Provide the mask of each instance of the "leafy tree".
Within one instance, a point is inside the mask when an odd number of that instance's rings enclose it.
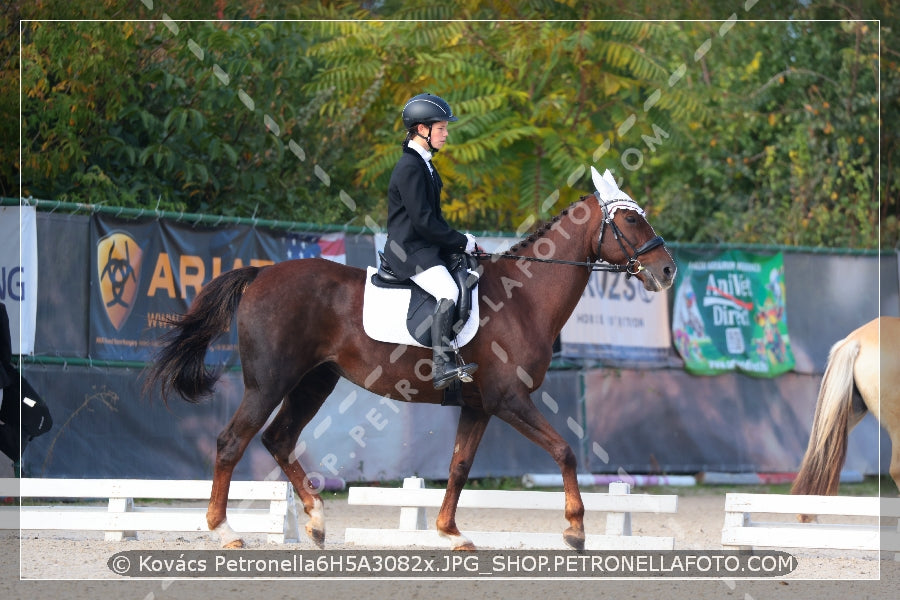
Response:
[[[897,10],[884,0],[781,2],[762,1],[733,6],[738,22],[723,36],[718,33],[722,23],[686,23],[681,27],[695,49],[708,39],[715,43],[698,63],[703,75],[690,84],[710,91],[707,103],[714,119],[695,123],[681,150],[681,156],[662,153],[656,157],[661,164],[647,171],[650,190],[668,205],[663,217],[654,222],[683,241],[763,242],[807,245],[877,247],[880,216],[881,246],[888,249],[900,245],[898,168],[896,158],[900,76],[893,33],[897,28]],[[636,2],[633,10],[645,17],[691,19],[722,19],[727,14],[707,3],[671,4],[662,8],[653,2]],[[781,23],[745,22],[741,20],[781,19]],[[877,119],[882,119],[879,141]]]
[[[326,186],[316,172],[303,147],[306,138],[317,138],[322,130],[305,99],[295,97],[314,66],[301,51],[306,42],[297,23],[238,23],[138,24],[128,23],[32,24],[26,32],[23,79],[25,98],[23,130],[32,132],[22,154],[26,195],[72,201],[296,220],[337,221],[343,217],[339,201],[324,205],[315,198]]]
[[[403,102],[416,93],[427,90],[448,99],[461,119],[451,127],[451,143],[443,151],[438,165],[448,182],[446,212],[457,221],[486,229],[514,229],[560,209],[556,200],[573,201],[577,192],[562,192],[560,188],[574,187],[583,192],[591,187],[585,171],[599,148],[613,147],[605,161],[612,164],[616,157],[617,129],[634,113],[643,113],[642,100],[668,75],[639,44],[664,33],[666,28],[645,23],[541,22],[422,21],[425,17],[446,18],[441,6],[400,13],[403,23],[325,23],[311,52],[326,65],[316,74],[307,89],[333,94],[322,110],[328,118],[350,107],[359,108],[358,98],[368,98],[362,118],[374,140],[369,156],[361,160],[359,184],[364,190],[382,197],[403,136],[399,115]],[[699,108],[698,103],[681,91],[669,95],[658,109],[679,117]],[[652,133],[649,123],[640,123],[637,128]]]
[[[680,240],[787,244],[792,245],[873,247],[877,242],[878,205],[877,190],[877,66],[871,57],[877,52],[877,34],[865,23],[797,22],[735,24],[717,52],[709,51],[704,77],[693,84],[709,93],[710,121],[696,123],[683,155],[666,154],[659,157],[659,168],[650,174],[656,194],[668,205],[666,223]],[[703,24],[686,25],[688,35],[698,40],[714,38],[715,33]]]
[[[279,219],[362,225],[383,222],[386,184],[401,141],[400,105],[413,94],[427,90],[449,99],[460,118],[437,162],[447,181],[447,213],[462,228],[518,231],[590,189],[587,166],[611,167],[668,240],[875,247],[880,220],[882,245],[892,248],[899,240],[896,135],[900,78],[892,36],[897,16],[885,1],[857,0],[853,3],[762,0],[728,7],[692,2],[663,6],[643,0],[621,5],[546,0],[528,3],[452,1],[432,6],[400,0],[375,3],[193,0],[171,4],[43,0],[5,5],[0,26],[13,33],[0,41],[4,82],[18,82],[18,18],[118,19],[107,23],[26,21],[22,27],[22,163],[18,165],[14,117],[4,123],[0,193],[16,195],[20,169],[25,194],[42,198]],[[16,100],[5,94],[1,109],[16,115]]]

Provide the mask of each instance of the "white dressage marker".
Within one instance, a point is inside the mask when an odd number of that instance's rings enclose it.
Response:
[[[205,508],[184,508],[135,505],[137,499],[209,500],[212,481],[194,480],[85,479],[57,479],[28,478],[0,480],[0,496],[51,499],[108,499],[107,506],[55,505],[37,506],[0,506],[0,529],[89,530],[106,532],[105,540],[114,541],[136,537],[136,531],[208,531]],[[237,532],[265,533],[269,543],[297,542],[300,538],[293,490],[286,481],[232,481],[229,490],[229,500],[268,501],[268,508],[237,508],[229,510],[229,521]]]
[[[450,542],[427,524],[425,508],[440,508],[444,494],[444,489],[425,489],[422,478],[405,478],[402,488],[349,487],[348,504],[390,506],[400,507],[400,520],[398,529],[376,529],[346,528],[345,542],[368,547],[405,547],[414,546],[440,548],[448,547]],[[674,537],[632,536],[631,513],[677,513],[677,496],[631,495],[628,483],[610,483],[610,493],[590,493],[582,494],[586,512],[608,512],[605,535],[587,534],[584,547],[589,550],[674,550]],[[477,490],[462,490],[459,501],[459,508],[500,509],[529,509],[562,511],[565,504],[564,492]],[[513,532],[503,531],[478,532],[462,531],[480,549],[569,549],[560,533]]]
[[[781,548],[807,548],[900,551],[900,524],[896,521],[900,514],[900,499],[893,498],[727,493],[722,543],[724,549],[751,549],[759,546]],[[839,524],[801,523],[796,520],[797,514],[840,516],[872,516],[871,524]],[[784,521],[754,521],[751,515],[757,513],[786,515]]]

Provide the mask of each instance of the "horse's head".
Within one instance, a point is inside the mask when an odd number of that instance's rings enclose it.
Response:
[[[597,223],[593,260],[600,260],[622,267],[628,275],[637,277],[648,291],[661,291],[668,288],[673,284],[676,272],[676,265],[662,238],[656,234],[639,205],[619,188],[608,169],[602,176],[591,166],[594,184],[597,189],[594,195],[601,210],[593,221]]]

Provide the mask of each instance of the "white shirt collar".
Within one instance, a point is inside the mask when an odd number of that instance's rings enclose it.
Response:
[[[431,161],[433,154],[429,151],[421,146],[414,140],[410,140],[408,146],[416,151],[423,159],[427,164]]]

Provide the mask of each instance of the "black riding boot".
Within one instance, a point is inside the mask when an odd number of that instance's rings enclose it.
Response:
[[[438,301],[433,320],[431,329],[433,352],[433,384],[435,389],[443,389],[456,379],[460,379],[464,381],[471,381],[471,375],[477,370],[478,364],[470,363],[457,367],[451,347],[451,331],[454,303],[446,298]]]

